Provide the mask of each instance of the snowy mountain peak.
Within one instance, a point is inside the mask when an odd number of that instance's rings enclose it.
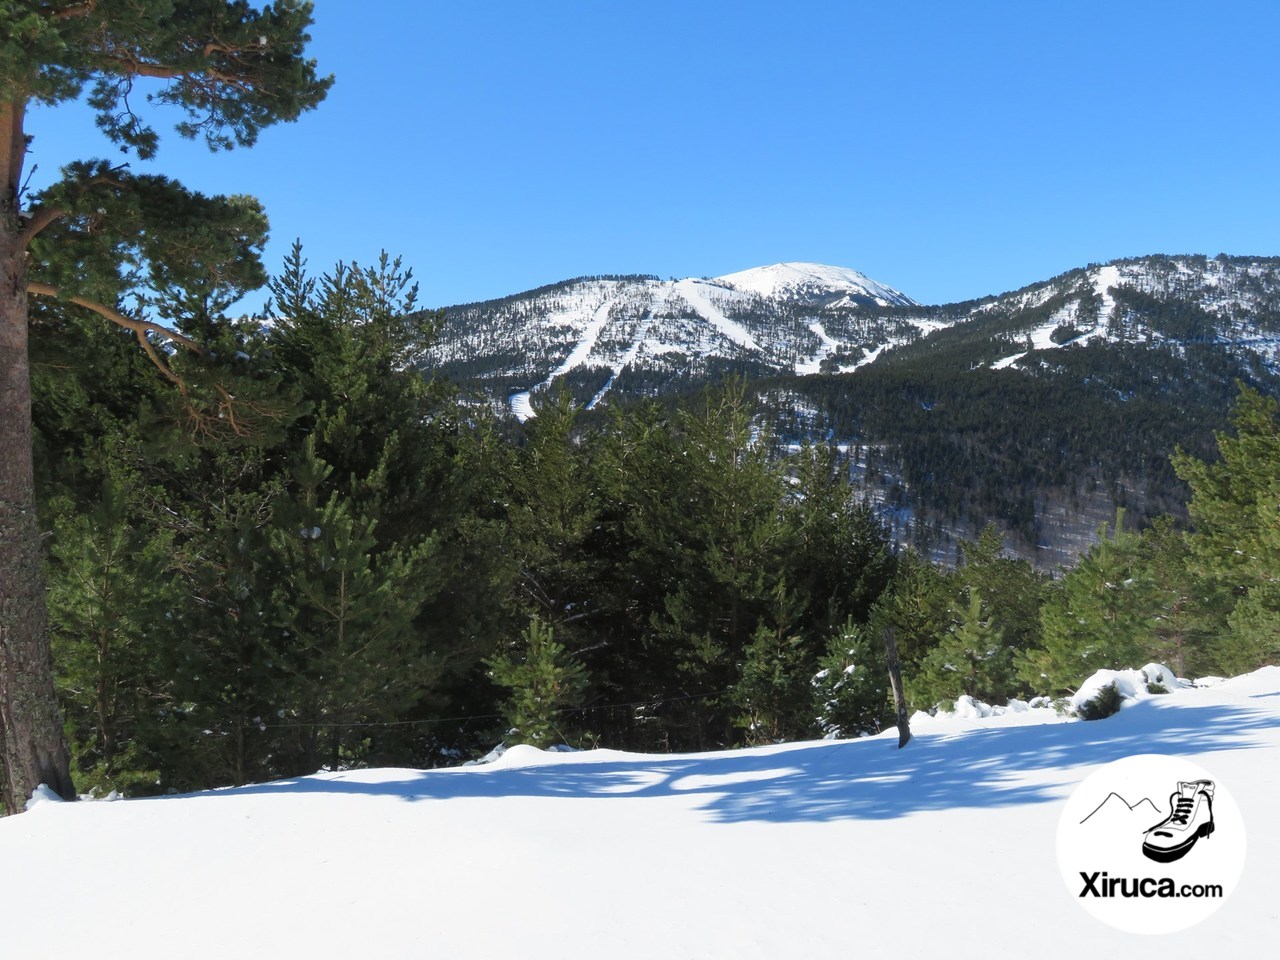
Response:
[[[913,305],[914,301],[895,289],[882,284],[853,269],[808,262],[786,262],[746,270],[718,277],[717,281],[742,292],[752,293],[768,299],[826,297],[835,294],[843,294],[854,299],[869,299],[884,306],[897,305]]]

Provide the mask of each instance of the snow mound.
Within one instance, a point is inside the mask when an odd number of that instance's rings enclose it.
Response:
[[[948,726],[960,729],[971,725],[975,721],[1000,720],[1004,723],[1017,725],[1060,722],[1065,718],[1060,715],[1048,698],[1038,697],[1028,701],[1013,699],[1005,705],[991,705],[967,695],[961,695],[949,709],[939,709],[931,714],[920,710],[909,719],[913,730],[939,731]]]
[[[1068,701],[1072,712],[1078,711],[1081,705],[1095,698],[1108,686],[1114,684],[1122,700],[1121,707],[1178,689],[1197,686],[1193,682],[1177,678],[1173,671],[1161,664],[1150,663],[1139,669],[1119,670],[1099,670],[1087,679]]]
[[[27,800],[25,806],[25,811],[30,811],[44,805],[63,802],[62,798],[48,786],[42,783],[34,791],[32,797]]]

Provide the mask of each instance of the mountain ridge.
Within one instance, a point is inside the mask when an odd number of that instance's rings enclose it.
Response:
[[[444,323],[430,362],[448,376],[480,386],[495,397],[520,398],[518,415],[528,415],[531,396],[564,379],[586,407],[598,406],[609,393],[653,395],[733,371],[750,377],[789,374],[850,373],[928,338],[947,340],[947,329],[986,330],[989,348],[971,361],[997,369],[1015,368],[1033,354],[1098,341],[1204,339],[1211,327],[1216,340],[1252,350],[1280,370],[1280,259],[1151,255],[1078,268],[1008,293],[952,304],[925,306],[851,268],[794,262],[752,268],[718,277],[662,280],[650,275],[580,277],[500,299],[444,308]],[[1177,302],[1203,312],[1198,329],[1167,329],[1143,321],[1135,297]],[[1120,303],[1111,292],[1125,291]]]
[[[531,415],[530,395],[575,371],[593,388],[581,398],[586,407],[597,406],[627,371],[655,371],[671,379],[688,372],[714,374],[728,364],[760,375],[800,369],[815,372],[851,338],[841,329],[838,340],[827,331],[832,317],[843,319],[867,310],[917,306],[908,296],[853,269],[791,261],[710,278],[685,278],[663,281],[651,275],[603,275],[571,279],[502,298],[445,308],[440,342],[432,352],[431,363],[453,378],[482,384],[504,395],[518,419]]]

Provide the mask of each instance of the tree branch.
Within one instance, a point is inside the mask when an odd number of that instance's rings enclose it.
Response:
[[[29,280],[27,287],[28,293],[59,299],[85,308],[134,333],[148,357],[164,376],[176,385],[185,397],[188,391],[185,383],[162,359],[146,336],[148,332],[155,333],[163,338],[200,356],[206,356],[206,350],[198,343],[182,334],[152,322],[131,318],[105,305],[77,295],[66,295],[51,285]]]
[[[29,218],[19,237],[21,245],[25,248],[44,229],[53,223],[73,212],[64,207],[53,205],[41,205],[31,209]],[[110,176],[95,176],[76,184],[76,199],[81,198],[91,187],[104,185],[124,190],[125,183]],[[125,168],[122,166],[111,168],[112,172],[117,172]]]
[[[229,434],[242,438],[252,438],[261,434],[260,420],[278,418],[279,414],[268,405],[236,397],[219,383],[211,385],[219,396],[209,412],[201,408],[202,404],[193,398],[187,384],[165,361],[146,334],[154,333],[174,344],[203,357],[209,352],[198,343],[182,334],[152,322],[129,317],[103,304],[75,295],[65,295],[52,285],[28,281],[27,293],[56,298],[83,307],[134,333],[139,344],[149,359],[165,378],[175,385],[186,401],[188,427],[193,437],[218,438]]]
[[[182,67],[152,62],[140,59],[128,48],[117,46],[102,51],[104,56],[121,67],[125,75],[139,76],[155,79],[174,79],[202,77],[246,91],[252,90],[255,86],[250,80],[226,72],[215,67],[211,60],[212,54],[221,53],[234,58],[239,50],[211,40],[203,49],[204,62],[197,66]]]
[[[96,6],[97,0],[86,0],[84,2],[60,9],[49,10],[48,15],[54,20],[69,20],[90,15]]]
[[[142,329],[134,329],[136,338],[149,359],[165,377],[175,384],[184,397],[189,395],[186,383],[163,362]]]
[[[42,230],[68,214],[68,210],[60,207],[42,205],[33,209],[19,237],[19,245],[25,248]]]

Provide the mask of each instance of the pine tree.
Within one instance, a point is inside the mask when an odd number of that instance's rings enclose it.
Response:
[[[234,394],[209,381],[208,388],[169,363],[150,337],[207,357],[199,342],[160,325],[140,311],[131,315],[116,308],[126,290],[165,295],[177,288],[249,289],[263,280],[257,259],[267,226],[259,204],[246,197],[203,197],[162,176],[138,174],[105,161],[75,161],[64,167],[64,179],[35,198],[23,194],[29,106],[73,101],[92,82],[88,104],[97,112],[100,128],[121,147],[147,159],[155,154],[159,137],[132,108],[140,99],[134,87],[152,86],[148,99],[178,107],[186,116],[177,129],[186,137],[202,136],[213,149],[252,144],[263,127],[295,118],[321,101],[330,84],[303,55],[312,7],[290,0],[257,11],[244,3],[149,0],[51,5],[40,0],[6,0],[0,20],[0,341],[0,657],[6,665],[0,673],[0,805],[16,813],[41,781],[68,798],[75,794],[55,698],[34,491],[28,350],[28,295],[55,298],[68,308],[83,309],[134,333],[140,348],[190,401],[194,429],[235,433],[247,424]]]
[[[814,670],[815,659],[798,622],[803,603],[780,581],[775,585],[772,608],[767,617],[763,618],[742,654],[738,678],[731,691],[730,699],[740,712],[734,722],[743,731],[749,744],[773,743],[805,738],[812,732],[813,720],[811,712],[812,698],[809,682]]]
[[[1014,674],[1012,648],[1006,644],[1003,628],[991,616],[978,591],[970,587],[967,605],[953,612],[954,622],[938,644],[930,649],[909,681],[911,699],[916,703],[932,705],[953,701],[964,695],[987,702],[1007,701]]]
[[[906,551],[898,557],[892,581],[873,606],[868,623],[872,637],[880,637],[885,629],[893,629],[903,663],[904,676],[908,679],[918,664],[949,630],[952,623],[954,585],[951,578],[912,551]]]
[[[675,423],[647,433],[633,462],[642,473],[628,517],[628,532],[633,540],[628,578],[643,585],[641,652],[659,678],[661,697],[672,702],[665,712],[664,731],[671,747],[700,749],[726,745],[735,739],[731,690],[737,681],[745,652],[761,629],[790,633],[795,624],[777,620],[780,613],[798,617],[794,602],[778,603],[778,586],[784,582],[783,563],[792,535],[781,511],[786,488],[780,468],[771,460],[769,438],[758,431],[742,384],[730,384],[720,395],[708,393],[695,409],[678,411]]]
[[[1215,594],[1221,594],[1221,588],[1195,575],[1191,561],[1189,539],[1185,532],[1175,527],[1172,517],[1156,517],[1151,526],[1142,532],[1139,547],[1139,575],[1154,592],[1155,619],[1151,650],[1152,659],[1171,668],[1177,676],[1202,675],[1219,669],[1205,640],[1220,623],[1221,604],[1215,601]]]
[[[600,500],[592,485],[588,457],[575,435],[577,415],[570,394],[563,390],[539,408],[537,416],[526,425],[528,436],[513,480],[515,504],[511,513],[511,528],[521,566],[521,604],[565,636],[568,627],[592,616],[596,566],[586,553],[599,523]]]
[[[850,620],[832,634],[826,652],[819,662],[819,669],[812,680],[816,722],[823,736],[829,738],[850,738],[878,733],[889,718],[889,686],[882,644],[873,641],[867,628]]]
[[[1213,657],[1226,672],[1246,671],[1279,660],[1280,650],[1280,401],[1242,386],[1233,414],[1234,436],[1224,433],[1217,437],[1220,459],[1213,463],[1202,462],[1181,451],[1173,459],[1178,475],[1192,487],[1189,510],[1194,527],[1189,543],[1191,572],[1215,588],[1225,613],[1225,621],[1211,645]]]
[[[159,778],[154,731],[169,703],[159,668],[159,649],[167,640],[169,617],[179,601],[171,570],[171,535],[151,529],[131,506],[130,486],[138,483],[117,467],[104,484],[100,500],[86,513],[75,512],[73,503],[60,504],[51,551],[50,601],[51,625],[60,696],[65,707],[77,787],[88,791],[148,792]]]
[[[362,759],[365,725],[399,719],[436,677],[440,669],[415,623],[426,596],[421,571],[435,549],[431,540],[375,551],[376,511],[365,513],[376,501],[359,508],[338,492],[322,499],[321,491],[333,470],[316,454],[315,438],[308,438],[292,474],[297,498],[277,503],[268,539],[280,572],[275,581],[275,599],[285,613],[284,628],[290,640],[284,660],[289,674],[287,696],[290,715],[301,716],[309,734],[327,733],[323,747],[310,736],[301,761],[306,769],[325,761],[331,769]]]
[[[572,728],[561,715],[564,710],[578,706],[589,681],[585,668],[554,639],[554,631],[536,616],[531,619],[517,647],[488,662],[494,682],[512,692],[504,708],[508,729],[505,739],[507,743],[523,743],[544,748],[566,740],[563,728]]]
[[[992,524],[984,529],[976,542],[961,542],[960,549],[962,562],[957,571],[957,581],[960,591],[956,599],[962,606],[968,603],[970,593],[975,590],[981,594],[983,604],[1001,626],[1004,644],[1018,652],[1038,646],[1041,634],[1040,612],[1046,576],[1038,572],[1025,560],[1005,556],[1003,539]]]
[[[865,623],[872,606],[886,588],[894,571],[887,533],[869,504],[856,498],[835,449],[822,445],[804,447],[787,461],[793,472],[791,492],[786,501],[786,517],[791,528],[787,574],[797,593],[808,598],[807,621],[814,636],[824,639],[850,618]]]
[[[1052,589],[1042,610],[1043,646],[1020,657],[1019,674],[1040,693],[1070,692],[1099,668],[1119,669],[1141,666],[1155,653],[1154,642],[1160,598],[1142,574],[1139,535],[1122,530],[1123,511],[1119,511],[1113,529],[1101,525],[1098,541]]]
[[[416,310],[417,286],[402,262],[383,253],[374,267],[340,263],[317,279],[309,276],[301,245],[295,243],[279,276],[270,282],[273,301],[269,308],[276,316],[268,343],[277,369],[295,384],[312,410],[293,424],[294,440],[314,436],[317,454],[334,468],[334,481],[359,507],[376,498],[383,523],[378,539],[426,537],[448,505],[420,493],[449,472],[454,413],[448,385],[429,382],[416,369],[433,337],[438,316]]]
[[[327,465],[321,478],[304,469],[289,476],[291,526],[281,518],[275,544],[284,556],[297,551],[299,529],[338,530],[352,524],[350,540],[328,545],[356,563],[363,548],[373,582],[393,576],[397,562],[412,570],[412,582],[388,607],[388,614],[412,619],[389,629],[401,645],[392,660],[403,660],[404,670],[389,685],[385,701],[363,707],[396,727],[373,727],[377,735],[359,739],[361,756],[395,763],[430,762],[441,753],[471,746],[448,741],[442,727],[428,722],[441,713],[486,713],[493,705],[483,700],[482,664],[517,620],[512,601],[516,554],[507,523],[512,477],[517,476],[512,453],[483,412],[462,408],[449,384],[426,378],[418,367],[437,328],[438,313],[417,311],[412,272],[384,253],[373,267],[340,264],[317,278],[309,276],[300,245],[295,244],[279,277],[273,280],[271,352],[280,375],[296,385],[311,410],[296,421],[289,437],[295,466],[308,459]],[[302,737],[303,763],[334,762],[332,727],[325,750],[315,738]],[[313,717],[325,696],[317,693],[312,702],[291,708]],[[315,517],[325,509],[337,510],[339,524],[320,524]],[[306,565],[293,565],[299,578]],[[304,523],[300,511],[315,514]]]
[[[191,790],[297,773],[283,753],[288,746],[276,725],[288,718],[290,671],[285,657],[293,642],[287,632],[288,611],[269,587],[282,575],[268,540],[275,503],[285,496],[283,481],[263,450],[206,450],[182,476],[184,495],[180,502],[159,504],[156,511],[174,529],[175,551],[172,562],[180,574],[183,602],[174,612],[170,636],[159,652],[161,672],[173,703],[158,734],[162,780],[165,789]]]

